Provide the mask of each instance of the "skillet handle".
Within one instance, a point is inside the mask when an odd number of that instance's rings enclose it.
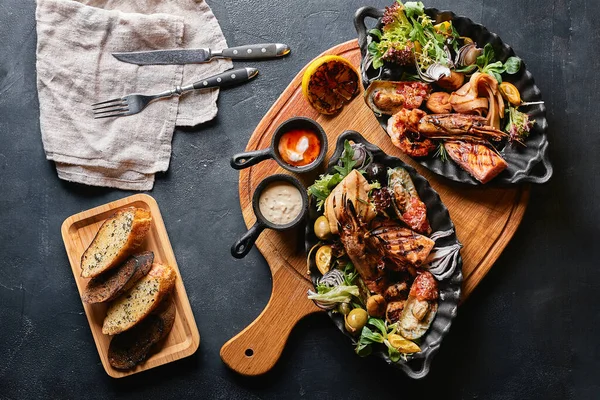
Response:
[[[266,226],[262,222],[258,221],[231,247],[231,253],[233,257],[237,258],[241,258],[245,257],[252,248],[256,240],[260,234]]]
[[[367,27],[365,23],[365,18],[370,17],[375,19],[379,19],[383,16],[384,10],[380,9],[371,6],[367,6],[361,8],[356,11],[354,18],[354,25],[356,30],[358,34],[358,42],[361,52],[362,57],[365,58],[367,50],[367,46],[368,32]]]
[[[231,167],[238,170],[246,168],[256,164],[264,160],[272,157],[272,152],[270,147],[265,149],[252,151],[235,154],[231,159],[230,162]]]

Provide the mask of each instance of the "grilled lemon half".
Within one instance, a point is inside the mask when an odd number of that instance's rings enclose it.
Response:
[[[312,107],[320,113],[330,115],[335,114],[341,110],[345,104],[349,102],[358,92],[360,82],[358,73],[352,64],[346,59],[342,57],[334,55],[326,55],[318,58],[311,62],[304,73],[302,83],[302,87],[303,95]]]

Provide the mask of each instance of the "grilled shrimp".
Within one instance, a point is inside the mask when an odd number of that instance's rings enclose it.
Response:
[[[466,140],[473,139],[488,139],[494,141],[500,141],[509,135],[491,126],[486,125],[486,118],[477,115],[461,114],[451,113],[453,114],[441,114],[425,115],[419,120],[417,128],[418,132],[428,138],[437,139],[462,139]]]
[[[387,131],[393,144],[409,156],[417,158],[427,156],[437,147],[433,140],[437,139],[460,140],[471,142],[485,142],[486,140],[499,141],[509,136],[506,133],[486,124],[486,118],[477,115],[461,114],[454,113],[450,114],[437,114],[429,115],[419,109],[402,109],[388,119]]]
[[[356,212],[354,204],[343,196],[338,219],[338,229],[341,241],[345,249],[348,256],[369,290],[372,292],[380,294],[389,286],[381,253],[377,249],[371,246],[367,237],[368,230],[367,225]]]
[[[404,108],[389,118],[388,123],[387,130],[393,144],[406,154],[412,157],[425,157],[437,147],[433,141],[427,138],[420,140],[415,140],[419,135],[417,132],[420,119],[427,115],[424,111],[417,109],[411,110]]]

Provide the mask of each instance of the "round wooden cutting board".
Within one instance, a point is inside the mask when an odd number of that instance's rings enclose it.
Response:
[[[336,116],[319,115],[303,98],[301,86],[303,69],[292,81],[255,129],[246,148],[247,151],[266,148],[270,145],[271,135],[282,122],[294,116],[305,116],[316,120],[327,133],[329,144],[327,159],[333,154],[337,136],[346,130],[355,130],[388,154],[399,158],[411,165],[427,178],[446,206],[455,225],[458,238],[464,246],[461,252],[463,260],[463,283],[462,302],[466,299],[489,270],[515,232],[523,217],[529,196],[529,185],[507,188],[498,188],[491,186],[476,187],[455,183],[430,172],[406,156],[394,146],[363,99],[362,91]],[[312,286],[307,270],[304,247],[303,228],[296,231],[280,232],[265,230],[256,242],[256,246],[269,264],[273,279],[273,288],[270,300],[261,314],[244,330],[224,344],[221,350],[221,358],[230,368],[244,375],[260,375],[271,369],[279,358],[292,329],[299,320],[309,314],[323,311],[307,299],[307,292]],[[241,171],[239,181],[239,193],[242,212],[246,224],[249,228],[256,220],[252,208],[251,200],[255,188],[262,179],[276,173],[287,173],[271,159]],[[360,53],[356,39],[334,47],[323,53],[344,56],[359,69]],[[297,176],[307,187],[318,177],[316,173]]]

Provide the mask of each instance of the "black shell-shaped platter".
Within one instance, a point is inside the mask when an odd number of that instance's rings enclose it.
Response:
[[[549,180],[553,172],[548,156],[547,123],[544,104],[521,106],[520,111],[525,112],[536,122],[525,142],[526,146],[504,143],[496,147],[509,166],[490,182],[507,185],[524,182],[543,183]],[[400,80],[404,68],[391,63],[385,63],[383,67],[376,69],[372,67],[372,57],[367,50],[369,43],[376,39],[369,34],[366,24],[366,18],[377,19],[376,28],[382,29],[381,19],[384,10],[371,7],[364,7],[356,11],[354,22],[362,57],[361,66],[361,73],[364,87],[368,87],[372,80]],[[449,11],[441,11],[434,8],[426,8],[425,12],[436,23],[451,20],[459,35],[472,38],[482,49],[487,42],[492,45],[497,59],[503,62],[515,54],[512,48],[503,42],[498,35],[489,31],[483,26],[465,17],[459,16]],[[431,156],[416,160],[430,170],[451,180],[473,185],[482,184],[451,160],[443,161],[438,157]],[[504,76],[505,80],[512,83],[519,89],[523,102],[541,101],[542,97],[532,75],[522,61],[521,69],[517,74]],[[377,117],[385,131],[389,116]]]
[[[422,351],[411,356],[405,361],[392,362],[388,356],[387,351],[382,344],[383,349],[374,348],[372,354],[383,359],[390,365],[402,369],[410,378],[417,379],[425,377],[428,373],[433,356],[438,352],[442,340],[448,332],[452,322],[456,315],[461,292],[462,276],[462,259],[459,251],[451,262],[448,270],[454,271],[445,279],[439,281],[440,300],[438,311],[430,328],[419,343]],[[430,185],[428,181],[413,168],[398,158],[389,156],[376,146],[367,141],[364,137],[357,132],[348,130],[341,134],[337,140],[335,152],[329,162],[327,172],[335,174],[334,167],[342,156],[345,140],[364,144],[371,154],[373,162],[380,163],[389,168],[401,167],[406,169],[410,175],[421,199],[427,207],[427,216],[433,232],[450,231],[448,235],[436,241],[436,247],[461,246],[456,236],[455,229],[447,208],[442,202],[438,194]],[[306,228],[305,243],[307,254],[311,248],[319,242],[313,231],[313,226],[315,221],[321,213],[317,211],[314,198],[309,195],[309,215]],[[357,340],[347,332],[344,326],[344,320],[341,314],[328,311],[329,315],[339,330],[355,345]],[[311,278],[315,286],[320,276],[313,256],[310,263]]]

